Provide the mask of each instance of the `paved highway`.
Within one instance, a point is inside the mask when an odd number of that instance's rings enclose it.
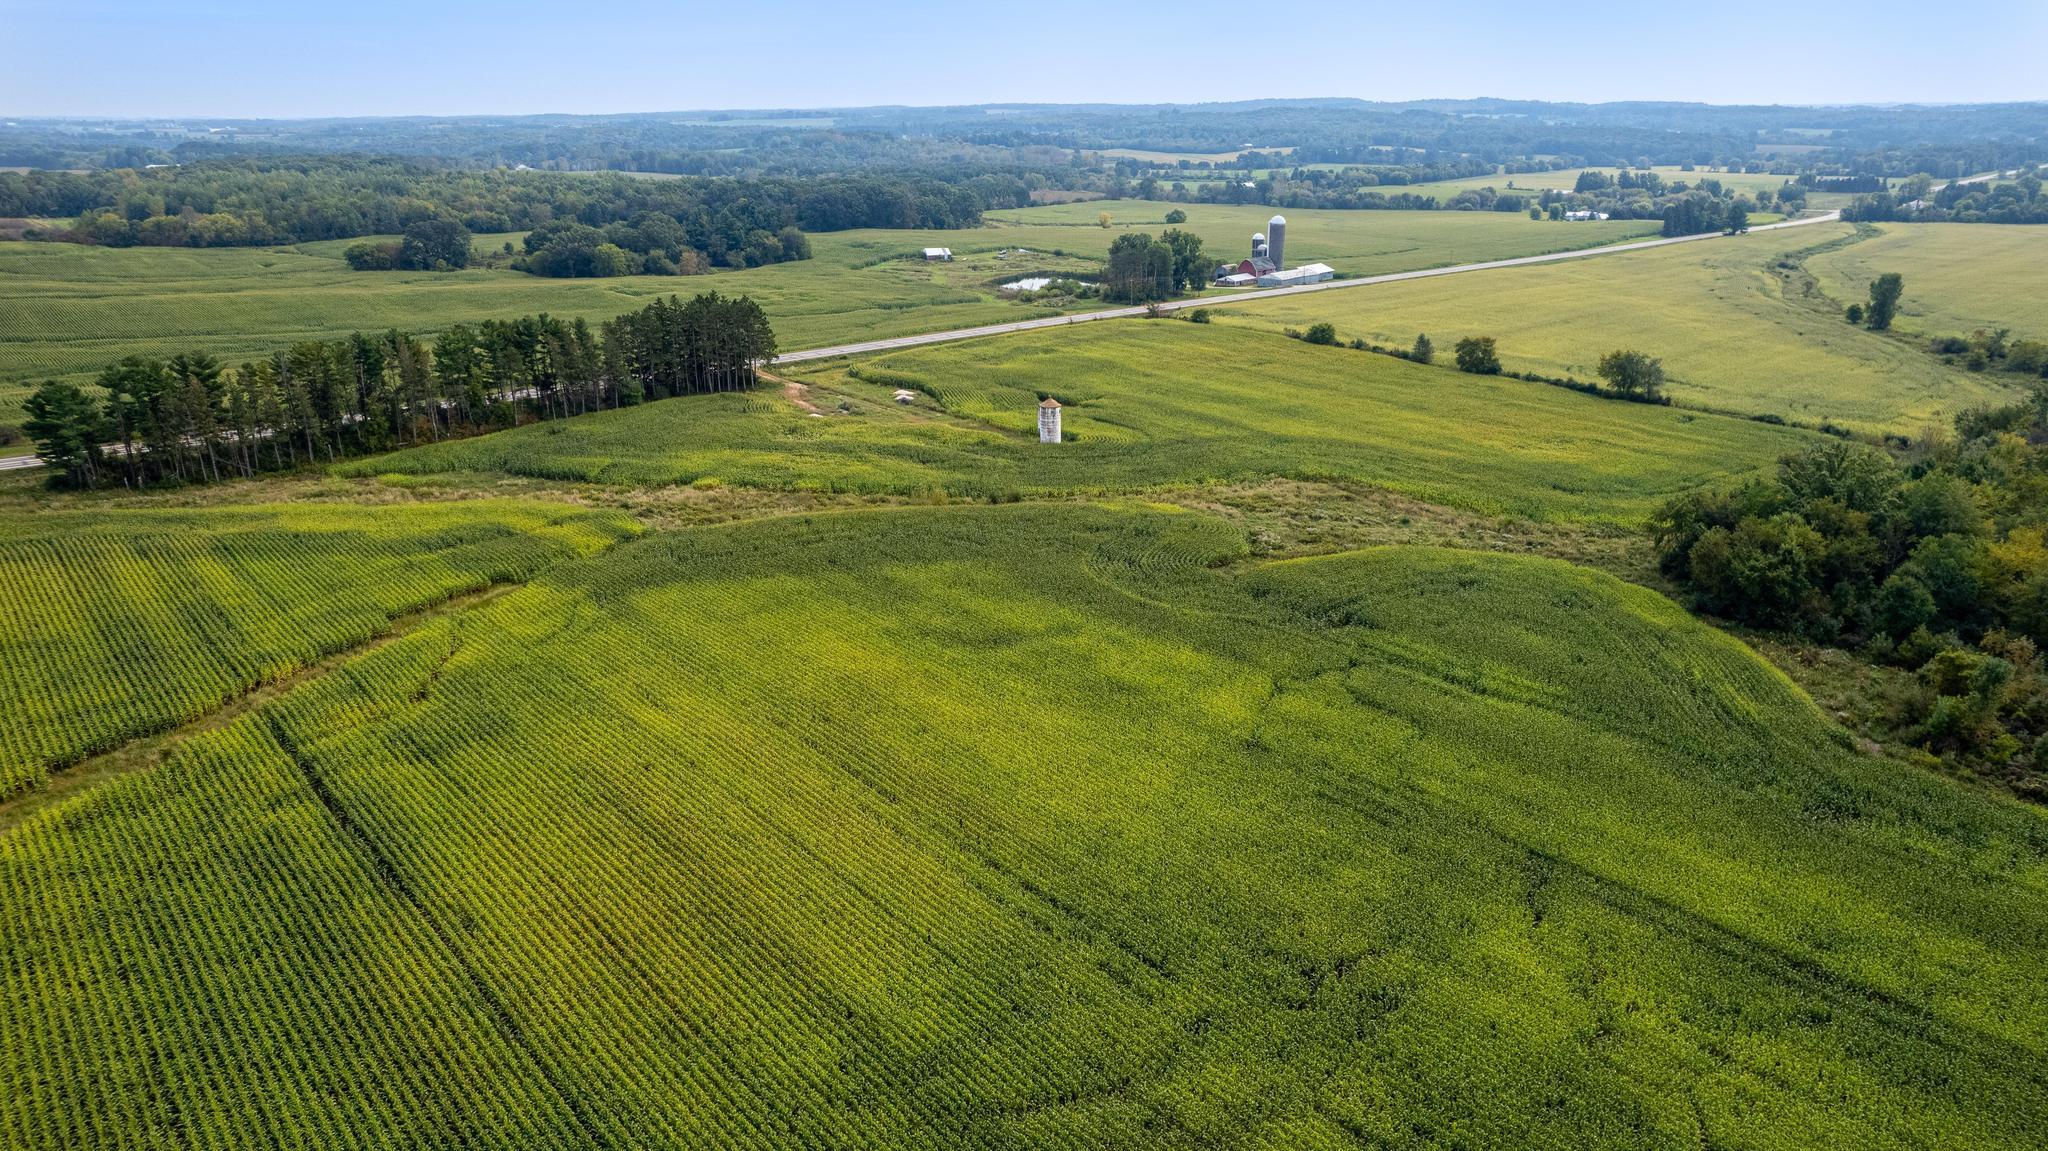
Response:
[[[1316,283],[1165,302],[1156,306],[1164,311],[1220,306],[1311,292],[1339,290],[1503,268],[1562,262],[1720,238],[1724,233],[1715,232],[1676,237],[1651,239],[1570,251]],[[1104,320],[1145,315],[1149,306],[1133,306],[795,351],[778,355],[773,363],[785,364],[998,335]],[[1839,212],[1829,212],[1753,228],[1760,232],[1812,225],[1838,220]],[[0,471],[42,466],[35,456],[0,457]]]

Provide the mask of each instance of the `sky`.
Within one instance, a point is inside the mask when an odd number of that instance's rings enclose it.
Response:
[[[1188,103],[1267,97],[1344,96],[1380,100],[1490,96],[1588,102],[1645,99],[1737,103],[1944,103],[2048,99],[2048,0],[1856,0],[1819,7],[1729,4],[1531,4],[1524,0],[1457,0],[1451,3],[1073,3],[1066,0],[963,4],[726,0],[720,3],[340,0],[323,4],[237,0],[0,0],[0,115],[292,117],[338,115],[575,113],[1030,102]]]

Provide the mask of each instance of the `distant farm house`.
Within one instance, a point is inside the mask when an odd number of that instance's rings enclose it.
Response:
[[[1040,443],[1061,443],[1061,405],[1055,400],[1049,397],[1042,401],[1039,407],[1038,426]]]
[[[916,393],[909,389],[898,388],[894,391],[893,396],[894,402],[901,404],[909,404],[914,401]]]
[[[942,247],[927,247],[922,250],[923,259],[929,262],[944,261],[950,261],[954,258],[950,248]]]
[[[1575,210],[1564,213],[1564,218],[1568,221],[1605,221],[1610,219],[1610,214],[1591,210]]]

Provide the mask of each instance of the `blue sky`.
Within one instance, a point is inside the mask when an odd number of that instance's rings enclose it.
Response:
[[[255,116],[579,112],[1032,101],[1181,102],[1273,96],[1352,96],[1370,99],[1489,96],[1569,100],[1669,99],[1727,103],[1952,102],[2048,98],[2048,0],[1847,0],[1829,5],[1544,3],[1460,0],[1444,3],[1071,3],[1066,0],[965,4],[729,0],[723,3],[330,0],[325,3],[0,0],[0,114]]]

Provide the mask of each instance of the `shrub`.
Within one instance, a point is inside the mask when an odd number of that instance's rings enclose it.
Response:
[[[1432,363],[1434,354],[1433,343],[1424,332],[1418,335],[1407,357],[1414,362],[1427,365]]]
[[[1853,303],[1847,306],[1845,313],[1845,318],[1848,323],[1856,325],[1862,324],[1864,317],[1864,306],[1859,303]]]
[[[344,258],[353,270],[363,271],[390,270],[397,266],[400,246],[393,242],[366,242],[351,245],[344,251]]]
[[[9,424],[0,424],[0,446],[11,446],[21,442],[23,433],[20,427]]]
[[[1165,216],[1165,223],[1172,225],[1177,224],[1185,223],[1187,219],[1187,214],[1183,210],[1176,208],[1167,212]]]
[[[2031,340],[2019,340],[2009,347],[2005,360],[2007,371],[2038,375],[2048,375],[2048,343]]]
[[[1471,374],[1494,375],[1500,374],[1502,367],[1493,337],[1467,337],[1459,341],[1455,347],[1456,362],[1459,370]]]
[[[1207,324],[1211,322],[1210,312],[1205,308],[1196,308],[1188,313],[1188,322],[1199,324]]]
[[[1327,346],[1334,346],[1339,342],[1334,324],[1326,322],[1320,322],[1309,326],[1303,338],[1306,343]]]

